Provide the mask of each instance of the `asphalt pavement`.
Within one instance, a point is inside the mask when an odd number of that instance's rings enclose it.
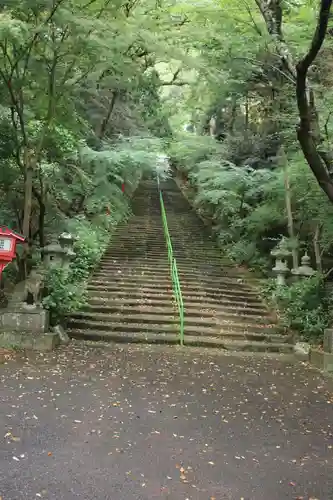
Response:
[[[0,365],[0,500],[42,499],[63,500],[148,500],[159,499],[182,500],[265,500],[302,499],[333,500],[333,381],[305,364],[278,357],[226,355],[216,350],[184,349],[169,347],[102,345],[98,347],[77,342],[52,353],[21,355]]]

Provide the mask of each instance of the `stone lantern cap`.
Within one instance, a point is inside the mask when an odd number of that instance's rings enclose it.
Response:
[[[66,247],[68,248],[72,248],[73,244],[74,244],[75,238],[72,234],[65,232],[63,232],[59,237],[58,239],[60,244],[62,248]]]
[[[291,255],[291,252],[288,248],[288,243],[285,237],[283,237],[279,243],[271,250],[270,254],[274,257],[278,259],[282,259],[287,257]]]
[[[51,243],[42,248],[42,252],[45,254],[65,254],[68,252],[62,247],[61,247],[59,243],[52,242],[54,243]]]

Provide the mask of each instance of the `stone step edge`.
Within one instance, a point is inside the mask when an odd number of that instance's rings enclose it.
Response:
[[[171,301],[163,307],[160,307],[155,304],[147,304],[127,306],[123,304],[112,305],[115,303],[110,300],[110,305],[105,303],[97,305],[89,303],[78,312],[98,313],[102,314],[123,313],[127,311],[125,315],[140,314],[145,314],[160,315],[163,317],[168,316],[171,314],[177,314],[177,308],[173,301]],[[248,319],[249,322],[265,319],[269,319],[273,320],[273,316],[269,314],[269,311],[264,311],[261,313],[256,310],[252,311],[245,308],[241,309],[236,309],[228,307],[215,308],[210,311],[208,307],[206,308],[201,306],[200,309],[205,309],[204,311],[196,310],[190,307],[189,308],[185,302],[184,307],[186,317],[198,317],[196,316],[206,317],[210,319],[215,318],[221,318],[225,317],[230,318],[237,318]]]
[[[152,271],[147,273],[132,272],[132,273],[100,267],[93,273],[93,279],[104,281],[106,278],[118,280],[122,279],[128,281],[133,281],[133,282],[146,280],[148,282],[160,281],[164,282],[170,280],[170,268],[161,273]],[[216,285],[225,284],[235,285],[239,287],[243,287],[246,289],[250,288],[251,286],[249,281],[241,280],[235,276],[226,275],[216,276],[211,276],[203,272],[195,273],[183,273],[180,269],[178,271],[180,282],[197,283],[203,284],[208,283],[216,283]],[[252,282],[252,287],[256,284]]]
[[[159,298],[160,300],[167,301],[174,295],[171,289],[167,291],[158,292],[155,288],[146,288],[140,289],[140,292],[136,292],[132,290],[124,290],[117,287],[111,290],[106,290],[105,288],[97,287],[92,287],[88,285],[87,289],[91,298],[94,298],[93,293],[102,294],[94,296],[98,298],[103,296],[113,298],[119,297],[134,298],[138,297],[143,299],[149,297],[154,299]],[[253,304],[265,308],[265,306],[259,297],[244,297],[240,295],[227,296],[222,293],[216,294],[216,298],[210,297],[201,292],[191,292],[191,294],[183,293],[183,297],[189,302],[195,302],[200,304],[204,301],[206,303],[217,304],[224,301],[229,303],[242,304]]]
[[[96,274],[123,276],[130,277],[162,278],[166,276],[170,276],[170,267],[164,268],[153,265],[144,269],[135,265],[128,269],[128,267],[124,273],[123,266],[107,266],[104,264],[100,264],[96,270]],[[178,268],[179,277],[185,280],[190,278],[191,280],[204,279],[210,280],[211,277],[217,280],[221,279],[227,282],[247,285],[249,282],[253,286],[260,286],[262,280],[256,279],[255,278],[251,279],[243,278],[237,275],[233,276],[229,274],[221,275],[219,277],[210,275],[211,271],[207,271],[200,269],[184,269]],[[242,284],[239,280],[243,282]]]
[[[136,286],[141,289],[169,290],[172,284],[171,280],[162,284],[160,280],[157,280],[156,283],[152,282],[148,282],[128,281],[124,282],[120,281],[111,281],[111,283],[106,283],[102,280],[91,279],[88,284],[88,289],[93,289],[110,290],[123,288],[124,289],[132,289],[136,285],[141,284],[144,286]],[[181,284],[181,289],[183,296],[186,290],[196,290],[207,293],[228,293],[236,295],[244,294],[245,296],[258,297],[258,293],[253,290],[247,290],[241,289],[235,290],[225,286],[217,286],[213,288],[205,286],[187,285]]]
[[[256,325],[265,325],[269,320],[271,325],[273,322],[273,318],[268,316],[264,317],[261,315],[257,316],[251,315],[232,314],[227,312],[216,315],[211,315],[202,320],[198,320],[189,314],[185,314],[185,321],[198,321],[198,324],[204,324],[208,319],[211,324],[215,317],[218,320],[223,321],[223,318],[227,318],[233,324],[239,324],[233,319],[239,319],[241,324],[248,322],[248,326],[255,324]],[[170,321],[177,321],[178,312],[176,308],[174,308],[173,315],[156,315],[142,312],[138,314],[131,314],[121,315],[121,311],[114,317],[122,316],[122,318],[129,318],[130,320],[134,319],[152,321],[158,318],[159,319],[158,323],[164,322],[168,323]],[[78,311],[72,314],[72,317],[85,317],[94,315],[96,318],[105,319],[113,319],[112,313],[106,312],[98,312],[93,310],[87,311]],[[217,320],[216,325],[219,324]]]
[[[96,329],[101,330],[105,329],[119,331],[139,331],[143,330],[150,331],[159,331],[164,330],[173,332],[179,328],[179,321],[163,323],[125,322],[116,320],[105,322],[94,319],[80,318],[69,317],[68,320],[68,325],[76,325],[76,328],[86,328],[87,330]],[[216,325],[211,326],[195,324],[185,324],[185,332],[195,331],[197,335],[209,336],[222,335],[230,333],[239,334],[243,335],[247,334],[268,335],[280,335],[288,341],[289,337],[277,326],[258,327],[255,325],[238,324]]]
[[[227,350],[236,351],[267,352],[283,352],[288,353],[293,352],[293,345],[284,343],[257,342],[234,340],[229,340],[217,339],[213,337],[187,336],[184,340],[185,345],[199,346],[216,347]],[[177,334],[131,334],[118,334],[114,332],[102,332],[94,333],[72,329],[68,329],[67,332],[70,337],[75,338],[94,340],[94,339],[107,340],[111,342],[128,343],[162,343],[180,344],[179,337]]]
[[[99,298],[101,299],[91,297],[83,310],[88,306],[90,310],[96,310],[101,309],[100,313],[104,310],[113,311],[122,311],[126,310],[134,312],[136,310],[141,311],[145,308],[150,308],[152,313],[157,314],[164,313],[168,314],[172,311],[174,311],[176,306],[174,302],[173,298],[163,301],[133,301],[121,301]],[[184,305],[186,311],[191,315],[215,315],[219,316],[220,313],[227,312],[238,314],[239,313],[246,316],[251,316],[260,314],[262,316],[270,316],[270,313],[268,309],[261,308],[254,308],[247,306],[231,307],[233,306],[227,303],[216,304],[214,308],[206,303],[186,303]]]

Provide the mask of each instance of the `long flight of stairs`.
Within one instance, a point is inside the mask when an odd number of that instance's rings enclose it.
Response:
[[[105,340],[122,342],[173,343],[179,342],[177,310],[174,303],[165,241],[161,219],[159,195],[155,180],[142,181],[132,200],[132,216],[129,221],[118,227],[114,239],[88,284],[89,299],[87,307],[68,318],[68,332],[71,337],[92,340]],[[207,346],[239,351],[292,352],[293,347],[288,336],[280,333],[271,314],[260,300],[253,283],[246,282],[238,270],[221,253],[213,243],[203,224],[184,197],[174,181],[170,178],[162,187],[169,227],[178,268],[185,309],[185,344]]]

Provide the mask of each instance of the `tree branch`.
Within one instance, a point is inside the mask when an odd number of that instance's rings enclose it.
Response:
[[[181,86],[190,85],[190,83],[185,81],[178,81],[178,77],[182,69],[183,68],[178,68],[174,74],[171,80],[167,82],[160,80],[159,84],[161,85],[159,86],[173,86],[171,85],[177,86]]]
[[[326,35],[332,0],[321,0],[320,9],[318,17],[316,29],[308,52],[296,65],[296,91],[298,110],[299,110],[300,122],[297,132],[297,136],[306,160],[314,174],[320,186],[333,204],[333,182],[326,167],[327,155],[321,154],[316,143],[317,138],[313,128],[314,112],[314,103],[313,92],[310,92],[310,96],[307,95],[307,75],[309,68],[317,56],[323,44]]]
[[[248,14],[252,22],[252,24],[250,23],[245,23],[250,25],[252,25],[251,26],[259,36],[263,36],[261,35],[263,34],[261,29],[256,22],[249,6],[246,0],[242,0],[242,4],[243,3]]]
[[[321,0],[320,9],[316,28],[311,44],[310,48],[308,52],[303,59],[298,62],[296,67],[298,74],[305,74],[306,79],[306,74],[309,68],[314,61],[318,54],[321,48],[325,38],[327,32],[327,28],[330,14],[330,10],[332,5],[332,0]]]

